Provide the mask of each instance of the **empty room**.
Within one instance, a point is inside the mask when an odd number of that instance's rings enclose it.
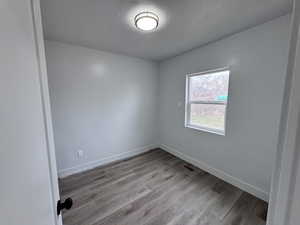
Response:
[[[59,0],[0,0],[1,41],[0,86],[0,179],[0,224],[7,225],[297,225],[299,221],[300,172],[299,165],[300,97],[299,41],[300,3],[295,0]]]

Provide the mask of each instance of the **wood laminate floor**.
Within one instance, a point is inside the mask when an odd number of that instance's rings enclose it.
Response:
[[[62,212],[64,225],[265,225],[263,218],[266,211],[267,204],[231,185],[191,165],[160,149],[156,149],[133,158],[117,162],[59,180],[62,199],[72,197],[74,204],[71,210]]]

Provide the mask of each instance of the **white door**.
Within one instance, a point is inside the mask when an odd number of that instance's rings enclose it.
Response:
[[[45,68],[45,61],[43,53],[43,41],[41,29],[39,5],[39,0],[0,0],[0,224],[7,225],[55,225],[61,223],[60,218],[56,216],[55,202],[59,199],[55,163],[55,159],[52,135],[52,131]]]

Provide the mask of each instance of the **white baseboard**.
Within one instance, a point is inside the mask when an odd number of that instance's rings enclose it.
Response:
[[[129,151],[119,154],[118,154],[108,157],[92,161],[84,164],[69,168],[61,170],[58,171],[58,176],[59,178],[63,178],[71,175],[85,171],[101,166],[111,163],[115,161],[121,160],[135,156],[149,151],[153,149],[158,148],[158,145],[154,144],[153,144]]]
[[[249,193],[257,197],[258,198],[268,202],[269,196],[269,194],[260,188],[254,186],[237,178],[230,175],[225,172],[218,169],[212,167],[208,165],[202,161],[195,159],[173,148],[161,143],[160,148],[176,156],[189,163],[225,181],[239,188],[244,191]]]

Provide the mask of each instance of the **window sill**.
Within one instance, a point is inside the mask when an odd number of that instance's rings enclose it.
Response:
[[[195,130],[205,132],[211,133],[223,136],[225,136],[225,131],[220,130],[216,129],[214,129],[203,127],[192,125],[187,124],[187,125],[184,126],[187,128],[193,129]]]

